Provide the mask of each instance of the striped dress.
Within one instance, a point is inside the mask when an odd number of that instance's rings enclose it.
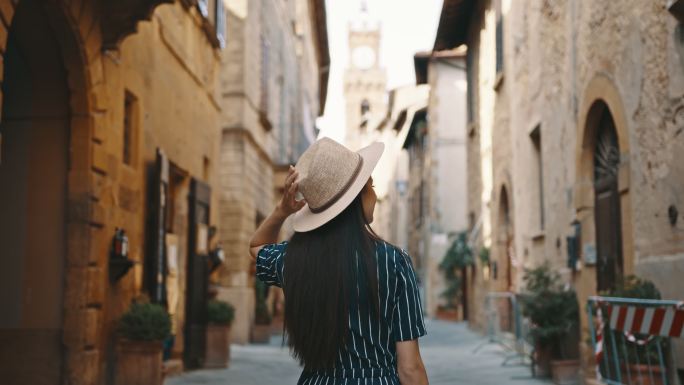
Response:
[[[352,298],[350,302],[349,333],[346,346],[338,352],[338,359],[334,369],[327,371],[310,371],[304,368],[297,385],[400,385],[397,369],[396,342],[416,339],[426,334],[416,275],[409,255],[400,249],[385,242],[376,242],[377,272],[379,287],[380,320],[359,307],[357,299]],[[282,287],[283,271],[286,264],[286,256],[287,242],[263,246],[258,254],[256,264],[256,276],[266,284]]]

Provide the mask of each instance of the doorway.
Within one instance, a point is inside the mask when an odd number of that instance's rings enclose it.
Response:
[[[498,250],[499,256],[498,260],[501,264],[499,276],[502,278],[502,283],[498,284],[500,291],[509,292],[513,292],[514,287],[513,280],[512,261],[513,239],[513,227],[511,223],[509,195],[506,186],[502,186],[500,193],[498,216]],[[512,300],[506,299],[500,300],[499,309],[501,316],[500,322],[501,330],[512,332],[514,326]]]
[[[205,359],[206,341],[208,288],[209,280],[209,232],[211,197],[211,189],[209,185],[199,180],[192,178],[190,185],[189,204],[188,245],[186,295],[184,362],[186,368],[197,368],[202,367]]]
[[[63,358],[62,333],[64,278],[66,249],[67,176],[70,121],[69,91],[66,71],[59,44],[42,3],[32,0],[23,0],[18,5],[9,31],[4,59],[0,160],[0,303],[3,312],[0,320],[0,378],[13,378],[17,383],[52,384],[61,383]]]
[[[595,206],[594,216],[596,233],[597,257],[596,273],[597,288],[599,292],[613,289],[623,274],[623,266],[620,195],[618,189],[618,173],[620,162],[620,152],[615,124],[609,109],[604,104],[598,123],[594,151],[594,172]]]

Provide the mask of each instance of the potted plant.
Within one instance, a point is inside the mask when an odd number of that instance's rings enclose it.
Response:
[[[437,313],[437,318],[440,319],[456,321],[460,319],[459,304],[462,304],[461,291],[462,280],[460,275],[464,268],[473,264],[473,253],[467,242],[467,232],[460,232],[445,254],[438,267],[442,272],[447,286],[440,296],[446,300],[446,304],[438,306]]]
[[[621,364],[622,378],[639,378],[640,373],[652,373],[654,385],[659,385],[663,383],[662,378],[662,368],[657,364],[659,360],[657,349],[650,347],[659,344],[666,352],[668,348],[668,339],[663,337],[636,334],[628,336],[632,338],[624,338],[624,343],[628,345],[626,350],[617,350],[618,360]],[[614,288],[599,294],[604,296],[637,299],[653,299],[657,300],[661,299],[661,294],[653,282],[638,277],[634,275],[630,275],[623,278],[618,279]],[[604,336],[612,331],[605,329]],[[608,324],[606,321],[606,328],[608,328]]]
[[[118,332],[121,338],[118,342],[117,351],[116,385],[161,385],[163,381],[162,362],[163,340],[169,336],[171,327],[171,320],[166,310],[161,305],[144,302],[134,302],[120,320],[118,326]]]
[[[217,300],[210,300],[207,305],[208,324],[207,329],[207,333],[206,352],[204,366],[208,368],[227,368],[230,357],[230,328],[234,318],[234,307],[230,304],[226,302]]]
[[[256,280],[255,285],[255,319],[252,331],[251,340],[255,343],[269,343],[271,332],[271,318],[266,301],[268,290],[268,286],[260,280]]]
[[[531,320],[531,327],[530,334],[535,344],[535,372],[543,376],[553,375],[555,384],[574,384],[579,382],[579,354],[577,344],[579,337],[579,308],[577,298],[574,290],[564,287],[560,282],[560,277],[558,273],[551,270],[547,263],[539,267],[525,270],[524,280],[526,284],[526,293],[521,298],[523,314]]]

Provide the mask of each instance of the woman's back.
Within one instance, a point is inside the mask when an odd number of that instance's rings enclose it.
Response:
[[[415,273],[408,254],[380,240],[371,228],[377,196],[374,190],[372,173],[382,154],[385,145],[375,142],[355,153],[329,138],[322,138],[307,149],[286,176],[283,196],[272,213],[259,225],[250,242],[250,254],[256,259],[257,275],[264,282],[282,287],[285,295],[284,327],[291,352],[304,368],[298,384],[380,384],[427,385],[428,381],[416,338],[426,334]],[[276,244],[284,223],[291,216],[294,233],[289,242]]]
[[[345,346],[338,351],[338,356],[333,369],[311,371],[305,367],[299,382],[301,384],[398,384],[396,342],[415,339],[426,334],[416,276],[410,258],[406,253],[392,245],[382,241],[375,241],[376,272],[378,283],[378,297],[379,315],[375,315],[362,284],[356,281],[356,294],[349,297],[348,328]],[[287,265],[287,254],[288,242],[263,246],[257,257],[257,277],[268,284],[282,287]],[[357,260],[357,277],[363,277]]]

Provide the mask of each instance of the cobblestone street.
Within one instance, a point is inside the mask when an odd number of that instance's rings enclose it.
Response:
[[[457,324],[439,321],[427,320],[428,335],[421,339],[421,350],[431,385],[452,385],[456,384],[481,385],[517,384],[521,385],[536,384],[546,384],[547,382],[531,378],[529,367],[513,364],[502,366],[505,356],[504,350],[494,344],[486,344],[486,339],[468,330],[464,322]],[[280,347],[280,336],[274,337],[269,345],[232,346],[230,368],[225,370],[203,370],[192,372],[166,380],[165,385],[216,384],[249,385],[296,384],[301,369],[290,357],[286,349]],[[472,352],[481,345],[476,354]]]

